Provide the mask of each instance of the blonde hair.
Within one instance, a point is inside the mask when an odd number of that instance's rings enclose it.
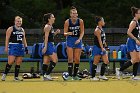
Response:
[[[17,19],[21,19],[22,21],[22,17],[18,16],[17,17],[16,15],[15,20]]]

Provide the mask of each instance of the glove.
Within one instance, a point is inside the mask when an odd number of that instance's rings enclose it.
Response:
[[[103,51],[102,50],[101,55],[105,55],[106,53],[106,51]]]
[[[25,53],[28,54],[28,49],[29,48],[25,47]]]
[[[104,48],[107,49],[105,50],[110,51],[110,48],[108,46]]]

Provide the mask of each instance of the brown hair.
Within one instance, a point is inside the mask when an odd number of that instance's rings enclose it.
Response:
[[[52,14],[53,13],[46,13],[48,14],[44,14],[43,21],[43,25],[44,25],[48,23],[48,19],[50,19],[50,18]]]
[[[95,16],[95,21],[97,25],[98,23],[98,22],[102,20],[103,17],[99,16]]]
[[[140,8],[137,8],[133,6],[134,7],[131,7],[132,16],[134,17],[136,16],[134,15],[138,13],[138,10],[140,10]]]
[[[71,12],[71,11],[76,10],[77,10],[76,7],[72,6],[70,9],[70,14]]]

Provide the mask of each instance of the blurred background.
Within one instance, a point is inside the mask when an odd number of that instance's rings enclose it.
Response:
[[[38,42],[42,42],[41,34],[42,32],[42,19],[44,14],[50,12],[54,14],[56,18],[55,25],[54,23],[54,28],[58,28],[62,29],[61,33],[63,33],[63,28],[64,22],[68,17],[69,19],[69,10],[71,6],[75,6],[77,8],[79,15],[79,17],[83,19],[85,24],[85,35],[83,41],[89,44],[89,45],[93,45],[92,40],[93,42],[93,32],[96,25],[94,19],[95,15],[99,15],[104,17],[106,23],[105,30],[107,34],[107,41],[109,45],[118,45],[126,42],[126,37],[127,37],[126,33],[129,23],[132,19],[130,7],[133,6],[139,7],[140,1],[140,0],[90,0],[0,0],[0,37],[1,37],[0,41],[0,45],[4,45],[3,41],[4,41],[2,37],[5,36],[5,29],[14,24],[14,17],[18,15],[22,17],[23,17],[23,27],[28,30],[26,30],[28,44],[31,45],[35,42],[31,42],[33,41]],[[65,41],[65,39],[62,34],[56,37],[57,38],[56,42]],[[120,41],[117,37],[121,37]]]
[[[57,35],[55,39],[56,44],[60,42],[64,42],[65,41],[65,37],[63,35],[63,28],[64,22],[68,17],[69,19],[69,11],[71,6],[75,6],[77,8],[80,19],[81,17],[84,21],[85,27],[85,34],[83,38],[83,44],[92,46],[94,44],[93,41],[93,33],[94,29],[96,26],[94,19],[95,15],[103,16],[105,20],[106,24],[105,29],[107,38],[107,42],[109,46],[118,46],[122,44],[125,44],[127,39],[127,33],[126,35],[127,29],[129,24],[132,19],[131,13],[131,9],[129,9],[133,6],[138,7],[140,6],[140,0],[0,0],[0,46],[4,46],[6,29],[10,26],[14,25],[14,17],[18,15],[22,17],[23,19],[23,28],[25,28],[27,41],[29,46],[31,46],[35,43],[42,43],[42,23],[43,15],[50,12],[54,14],[56,18],[54,26],[55,29],[61,29],[61,34]],[[90,68],[86,66],[87,63],[82,63],[83,68]],[[3,71],[4,67],[1,67],[0,71]],[[7,56],[0,55],[1,58]],[[65,66],[61,65],[62,69]],[[26,64],[25,63],[25,68],[27,67],[28,68]],[[66,70],[68,68],[64,68]],[[66,62],[65,65],[67,65]]]
[[[23,17],[23,27],[26,28],[41,28],[42,24],[42,18],[44,13],[53,12],[56,18],[55,28],[63,28],[63,24],[66,19],[69,18],[69,10],[72,5],[76,7],[78,11],[79,15],[79,17],[83,19],[85,23],[85,27],[88,28],[92,28],[95,26],[94,17],[95,15],[99,15],[104,17],[106,22],[106,27],[113,28],[127,28],[129,23],[132,18],[131,13],[131,9],[130,11],[131,6],[134,6],[139,7],[140,0],[96,0],[0,0],[0,29],[4,29],[8,27],[13,24],[13,20],[16,15]]]

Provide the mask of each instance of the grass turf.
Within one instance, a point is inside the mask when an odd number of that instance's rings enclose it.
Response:
[[[7,76],[6,81],[0,81],[0,93],[139,93],[140,83],[140,81],[133,81],[129,79],[125,79],[121,80],[114,79],[110,77],[109,81],[102,81],[102,80],[97,82],[91,81],[88,79],[84,79],[81,81],[63,81],[60,75],[56,75],[60,78],[53,80],[55,81],[42,81],[42,78],[38,79],[27,79],[23,81],[17,82],[13,81],[13,76]]]

